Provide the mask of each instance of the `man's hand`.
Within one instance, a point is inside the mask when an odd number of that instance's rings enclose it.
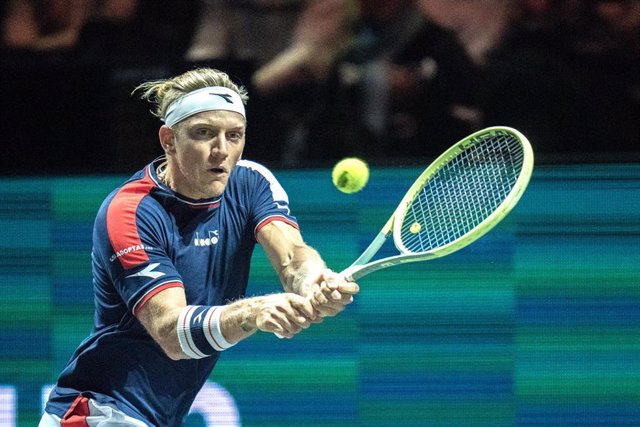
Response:
[[[293,293],[279,293],[258,298],[255,314],[255,328],[262,331],[274,333],[281,337],[291,338],[302,330],[308,328],[312,322],[316,320],[317,315],[315,312],[310,300]],[[248,324],[243,324],[242,328],[252,328],[254,325]]]
[[[354,282],[349,282],[345,280],[338,274],[326,268],[322,273],[309,296],[309,299],[318,318],[315,322],[319,322],[324,317],[331,317],[335,316],[344,310],[348,304],[353,303],[353,296],[359,292],[359,286]]]

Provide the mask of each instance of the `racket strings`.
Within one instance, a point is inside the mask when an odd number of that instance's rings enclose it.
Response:
[[[517,181],[524,164],[524,154],[519,138],[510,134],[498,134],[485,137],[480,141],[467,147],[460,153],[449,159],[428,181],[409,206],[403,219],[401,227],[401,240],[406,249],[414,253],[427,251],[443,246],[456,240],[475,228],[496,210],[509,195]]]

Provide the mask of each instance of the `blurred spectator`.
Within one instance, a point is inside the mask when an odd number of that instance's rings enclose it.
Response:
[[[89,3],[85,0],[9,0],[5,5],[2,26],[2,34],[3,46],[8,49],[41,51],[64,50],[75,48],[79,39],[82,30],[89,14]]]
[[[354,42],[346,53],[336,60],[329,77],[324,83],[315,109],[310,115],[305,151],[305,159],[337,158],[349,155],[384,158],[396,157],[415,158],[432,157],[479,126],[481,118],[477,105],[478,71],[454,34],[433,22],[418,9],[416,2],[405,0],[369,0],[360,2],[361,14]]]
[[[285,166],[310,166],[351,154],[371,158],[432,157],[468,133],[484,125],[510,125],[523,131],[532,141],[538,154],[640,152],[640,0],[117,0],[7,0],[0,3],[2,14],[2,112],[0,131],[19,140],[0,166],[1,170],[25,170],[27,163],[39,172],[65,169],[61,162],[76,162],[86,171],[112,171],[123,165],[109,162],[113,152],[141,150],[130,143],[148,135],[149,118],[129,119],[144,112],[130,98],[114,99],[114,85],[130,87],[132,79],[163,77],[166,73],[194,65],[193,61],[221,61],[246,85],[253,85],[249,132],[260,137],[263,143],[246,146],[247,156]],[[29,159],[22,159],[24,145],[34,151]]]
[[[353,38],[353,28],[358,17],[358,3],[354,0],[307,0],[299,15],[288,47],[256,71],[253,78],[253,83],[256,89],[262,94],[269,94],[289,86],[307,82],[321,80],[326,77],[337,56],[345,50]]]
[[[584,34],[584,39],[577,38],[574,43],[572,65],[584,85],[589,109],[595,119],[593,123],[593,133],[586,146],[593,152],[640,152],[640,0],[590,0],[584,25],[577,30]]]
[[[141,61],[146,60],[158,60],[159,54],[164,58],[182,58],[192,38],[194,23],[199,14],[197,0],[12,0],[5,5],[2,25],[3,47],[8,51],[68,53],[67,58],[87,61],[102,60],[109,61],[121,59]]]
[[[538,153],[605,153],[637,151],[640,138],[640,45],[637,38],[640,33],[640,2],[633,0],[591,0],[587,1],[559,0],[550,1],[531,0],[518,2],[519,8],[497,45],[489,52],[484,69],[485,78],[483,108],[487,122],[506,124],[516,127],[529,135]]]
[[[91,15],[85,26],[79,43],[82,59],[100,61],[122,60],[135,63],[154,63],[182,61],[193,37],[195,24],[200,14],[199,0],[99,0],[94,2]]]
[[[251,85],[251,74],[287,49],[300,14],[305,6],[305,0],[200,0],[202,11],[192,40],[185,56],[186,60],[192,62],[209,63],[215,61],[247,68],[247,77],[245,81],[232,71],[233,76],[247,86]],[[260,135],[261,144],[249,144],[246,148],[246,155],[264,161],[279,161],[283,154],[285,128],[290,128],[293,122],[289,120],[291,104],[287,96],[277,93],[268,95],[260,90],[260,86],[253,88],[248,117],[251,124],[249,132],[255,135]],[[287,127],[281,121],[286,119]]]
[[[272,58],[286,47],[304,0],[200,0],[202,10],[193,38],[185,57],[190,61],[206,61],[220,59],[251,61],[257,64],[262,64]]]
[[[500,40],[507,27],[511,24],[516,2],[512,0],[417,0],[416,2],[421,11],[436,23],[454,32],[461,43],[465,48],[470,58],[477,64],[484,64],[487,54]],[[540,3],[548,0],[535,0]]]
[[[347,155],[359,155],[371,157],[411,156],[432,156],[479,126],[481,115],[477,108],[478,72],[454,34],[429,20],[411,0],[330,0],[308,0],[300,15],[289,48],[255,72],[253,82],[264,106],[262,110],[270,129],[259,131],[263,138],[271,129],[272,147],[280,146],[281,150],[270,150],[289,167],[316,161],[326,161]]]
[[[634,44],[636,49],[640,49],[640,44],[638,43],[640,36],[638,30],[640,27],[640,3],[636,0],[617,1],[615,0],[601,0],[596,2],[595,9],[597,14],[609,24],[614,31],[621,35],[626,41]]]
[[[115,156],[123,150],[132,161],[146,154],[149,148],[139,140],[147,131],[140,128],[150,123],[146,110],[140,110],[141,119],[133,119],[137,105],[129,98],[115,98],[115,85],[125,86],[123,93],[130,91],[132,86],[126,76],[133,74],[162,73],[165,69],[178,66],[183,69],[185,51],[192,37],[194,20],[198,15],[197,0],[14,0],[2,4],[3,53],[0,59],[0,71],[3,77],[0,87],[0,106],[3,113],[0,119],[0,133],[11,136],[15,142],[0,162],[1,173],[49,173],[58,172],[89,173],[110,172],[127,166]]]
[[[304,157],[305,144],[309,115],[313,113],[316,100],[318,85],[325,81],[337,57],[343,54],[354,38],[354,26],[359,16],[357,0],[305,0],[292,28],[287,46],[264,63],[260,63],[251,80],[254,89],[253,104],[255,108],[254,121],[257,125],[250,130],[259,134],[267,143],[260,146],[249,146],[248,151],[254,157],[278,161],[285,165],[294,166]]]

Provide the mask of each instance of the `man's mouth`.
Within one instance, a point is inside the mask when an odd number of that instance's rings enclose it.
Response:
[[[216,174],[222,174],[226,173],[226,170],[223,168],[218,167],[216,168],[211,168],[210,167],[209,172]]]

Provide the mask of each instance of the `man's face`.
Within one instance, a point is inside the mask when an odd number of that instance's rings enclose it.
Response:
[[[198,113],[173,126],[172,148],[166,150],[169,163],[167,178],[171,186],[176,192],[193,199],[200,199],[217,197],[222,194],[227,184],[230,174],[241,157],[245,143],[246,122],[244,117],[238,113],[229,111],[217,110]],[[162,144],[166,147],[165,140]]]

